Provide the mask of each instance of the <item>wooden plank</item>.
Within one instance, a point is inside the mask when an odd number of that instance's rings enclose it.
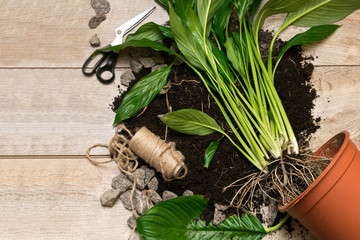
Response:
[[[0,155],[83,155],[89,146],[99,142],[107,144],[113,135],[113,129],[111,125],[115,114],[109,109],[109,105],[118,93],[118,89],[115,83],[105,87],[93,78],[84,78],[79,70],[65,69],[14,70],[0,69],[0,77],[2,84],[0,91],[0,113],[1,117],[0,126]],[[360,100],[358,96],[360,89],[358,78],[360,74],[360,67],[317,67],[315,71],[312,80],[319,92],[320,97],[317,99],[315,109],[316,116],[320,116],[324,119],[321,123],[322,128],[313,136],[313,143],[316,148],[315,139],[321,144],[330,136],[343,129],[349,129],[356,142],[360,146],[359,123],[359,113]],[[108,154],[106,149],[93,152],[99,154]],[[119,76],[122,70],[118,70]]]
[[[359,96],[360,90],[360,83],[359,79],[360,73],[360,67],[327,67],[315,68],[315,70],[312,78],[312,82],[317,90],[319,97],[315,100],[314,117],[321,117],[320,128],[312,137],[310,144],[313,149],[316,149],[323,144],[334,135],[341,131],[346,130],[350,132],[351,138],[359,148],[360,146],[360,100]]]
[[[304,46],[304,54],[307,56],[312,56],[315,58],[313,63],[318,66],[329,65],[360,65],[360,40],[359,42],[360,30],[359,26],[360,24],[360,9],[336,24],[343,25],[336,32],[326,39],[320,42],[313,44]],[[265,23],[264,28],[271,31],[279,29],[284,19],[285,15],[281,14],[279,15],[273,16],[267,19]],[[302,32],[307,29],[290,26],[290,27],[280,34],[280,38],[286,41],[296,34]]]
[[[111,180],[120,172],[115,164],[110,164],[97,167],[89,163],[87,159],[0,159],[0,207],[1,211],[0,232],[0,239],[40,239],[86,239],[123,240],[127,239],[131,231],[127,224],[127,220],[132,214],[125,209],[120,201],[116,202],[113,208],[102,207],[99,199],[103,192],[111,188]]]
[[[20,3],[16,1],[0,1],[2,7],[0,17],[0,30],[1,34],[0,57],[0,67],[4,68],[21,67],[31,68],[32,67],[74,67],[79,68],[83,62],[94,50],[89,43],[91,36],[97,33],[103,46],[111,43],[115,36],[114,30],[123,23],[152,6],[157,5],[157,10],[145,21],[153,21],[160,24],[164,23],[168,17],[166,11],[153,1],[143,0],[132,0],[110,1],[111,11],[106,15],[107,19],[103,22],[95,29],[89,29],[88,23],[92,16],[95,16],[95,11],[91,8],[90,1],[76,0],[54,1],[40,0],[25,0]],[[125,55],[118,63],[118,66],[128,66]]]
[[[21,5],[14,1],[3,1],[0,19],[0,30],[2,37],[0,48],[0,67],[5,68],[24,67],[28,68],[37,67],[69,67],[78,68],[94,49],[89,45],[88,41],[93,34],[97,33],[102,41],[102,46],[111,43],[114,37],[114,29],[127,20],[144,10],[154,5],[154,1],[140,0],[124,0],[111,2],[111,11],[97,29],[89,29],[88,24],[89,20],[95,14],[90,5],[90,1],[74,0],[59,1],[55,5],[52,1],[40,0],[24,0]],[[316,57],[315,64],[320,65],[360,65],[360,43],[359,39],[360,33],[360,11],[358,11],[339,23],[344,25],[332,36],[319,44],[308,46],[306,54]],[[166,11],[159,6],[156,11],[146,20],[162,24],[168,19]],[[275,16],[267,21],[266,27],[273,29],[279,27],[281,16]],[[128,66],[126,54],[124,53],[118,62],[118,66]],[[300,31],[295,28],[291,28],[283,36],[284,40],[292,33]]]
[[[108,85],[101,84],[97,79],[84,77],[79,69],[0,69],[1,86],[0,91],[0,155],[83,155],[89,146],[96,143],[108,143],[114,132],[112,125],[115,115],[109,107],[114,97],[118,95],[119,78],[115,83]],[[117,69],[116,75],[120,76],[124,69]],[[98,154],[108,154],[105,150]]]

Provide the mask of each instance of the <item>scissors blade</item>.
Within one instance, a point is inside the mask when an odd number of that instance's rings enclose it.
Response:
[[[115,29],[115,32],[116,36],[114,40],[111,44],[111,46],[119,45],[119,44],[123,43],[123,39],[124,35],[131,31],[134,28],[144,20],[153,12],[155,11],[156,7],[157,6],[154,6],[146,10],[130,20],[125,23],[119,27]]]

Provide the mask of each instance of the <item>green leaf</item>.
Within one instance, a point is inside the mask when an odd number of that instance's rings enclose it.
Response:
[[[206,58],[204,54],[203,46],[201,44],[202,40],[198,34],[199,30],[198,19],[196,19],[196,15],[194,14],[193,10],[189,9],[189,12],[187,16],[186,21],[190,21],[189,22],[188,26],[185,26],[183,21],[185,21],[184,19],[180,18],[174,10],[170,4],[170,13],[169,11],[170,19],[170,23],[171,27],[174,37],[174,39],[178,47],[181,52],[190,63],[190,64],[199,69],[204,70],[207,63]]]
[[[223,133],[221,127],[217,124],[215,120],[205,113],[198,110],[192,109],[184,109],[168,113],[164,116],[160,115],[160,119],[169,127],[179,132],[191,135],[202,135],[200,136],[207,135],[213,133],[217,131]]]
[[[247,14],[249,9],[252,5],[254,0],[238,0],[237,9],[238,14],[239,18],[239,19],[243,19],[246,14]]]
[[[203,29],[205,28],[207,29],[207,33],[211,26],[210,25],[211,21],[217,11],[221,6],[225,2],[222,0],[198,0],[196,1],[197,5],[197,11],[200,22]]]
[[[205,221],[195,221],[190,224],[190,231],[186,233],[187,237],[183,239],[203,239],[222,240],[226,240],[230,239],[235,240],[259,240],[263,238],[267,233],[261,224],[261,222],[253,215],[245,213],[239,218],[236,214],[228,218],[222,223],[219,225],[215,226],[211,223],[208,225],[206,225]]]
[[[280,60],[287,50],[296,45],[301,45],[314,43],[320,41],[324,39],[336,31],[336,29],[340,27],[339,25],[324,25],[320,26],[316,26],[311,28],[305,32],[296,35],[287,42],[281,51],[278,56],[278,61]]]
[[[289,19],[297,18],[297,17],[305,12],[305,15],[301,17],[291,24],[296,26],[305,27],[309,27],[323,25],[331,24],[336,22],[346,17],[356,10],[360,8],[360,0],[314,0],[312,1],[307,1],[299,8],[295,12],[289,13],[285,21],[289,21]]]
[[[225,40],[224,32],[229,22],[230,17],[233,6],[231,0],[224,0],[224,2],[215,15],[214,15],[212,28],[215,33],[218,37],[221,43],[224,44]]]
[[[147,39],[141,39],[139,40],[132,40],[126,41],[122,44],[121,44],[114,46],[109,47],[102,49],[98,49],[93,55],[93,57],[100,53],[102,51],[107,51],[109,50],[118,52],[122,50],[127,47],[150,47],[157,51],[162,51],[170,53],[179,57],[181,57],[180,55],[166,47],[161,44],[161,43]]]
[[[150,22],[143,25],[133,34],[129,34],[126,39],[126,41],[136,40],[147,39],[154,41],[163,40],[161,39],[169,38],[173,38],[171,30],[172,29]]]
[[[206,199],[202,196],[196,195],[194,196],[189,196],[174,198],[158,204],[151,208],[143,215],[137,219],[137,228],[140,235],[146,240],[187,240],[200,239],[225,240],[229,239],[238,240],[257,240],[265,236],[266,232],[257,218],[253,215],[245,214],[239,219],[237,215],[227,218],[222,224],[215,226],[211,223],[208,225],[202,220],[192,221],[200,215],[208,204]]]
[[[131,88],[124,98],[119,107],[115,116],[114,125],[134,115],[141,109],[142,109],[148,105],[158,93],[159,93],[166,83],[171,70],[172,65],[161,68],[151,73],[143,78]]]
[[[204,158],[204,163],[203,167],[206,168],[208,168],[219,146],[223,138],[223,135],[221,138],[214,142],[211,142],[209,146],[207,147]]]
[[[156,0],[156,2],[157,2],[163,6],[168,12],[169,9],[169,1],[167,0]]]
[[[253,26],[253,30],[254,34],[258,32],[263,25],[264,22],[267,17],[278,14],[283,13],[287,13],[295,11],[304,4],[305,1],[313,1],[311,0],[269,0],[260,10],[255,20],[255,22]]]

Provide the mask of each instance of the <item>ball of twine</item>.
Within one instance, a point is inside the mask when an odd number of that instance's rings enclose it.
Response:
[[[185,158],[182,153],[175,149],[175,143],[171,142],[167,143],[147,129],[146,127],[141,127],[136,133],[129,142],[129,147],[136,155],[140,157],[159,172],[162,173],[163,178],[167,181],[184,178],[187,174],[188,170],[184,163]]]

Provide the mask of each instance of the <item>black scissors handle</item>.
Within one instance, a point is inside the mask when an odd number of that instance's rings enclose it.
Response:
[[[82,67],[82,71],[84,75],[89,76],[93,76],[91,75],[95,74],[100,82],[106,84],[113,82],[115,75],[114,69],[119,55],[117,52],[109,51],[103,51],[99,53],[103,55],[95,64],[93,68],[90,69],[90,71],[86,71],[87,68],[89,64],[93,59],[93,54],[98,50],[96,50],[87,58]],[[111,77],[106,79],[103,78],[102,75],[105,72],[109,72],[111,73]],[[107,45],[103,49],[108,47],[111,45]],[[106,60],[107,60],[106,64],[102,65]]]

